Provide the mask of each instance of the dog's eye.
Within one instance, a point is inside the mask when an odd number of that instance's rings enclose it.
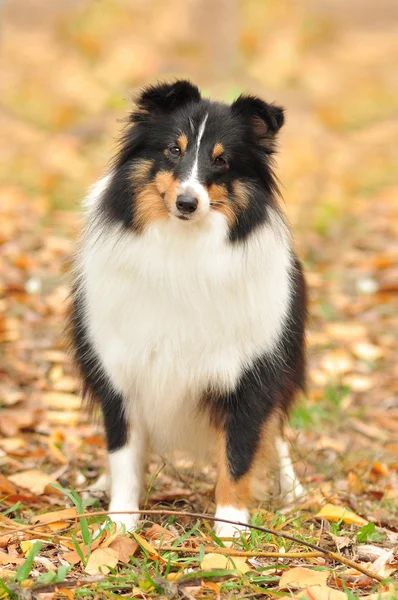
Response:
[[[226,159],[222,156],[219,156],[214,159],[214,166],[220,168],[228,166],[226,165],[228,164]]]
[[[168,148],[169,153],[174,157],[179,157],[181,154],[181,150],[178,145],[173,145]]]

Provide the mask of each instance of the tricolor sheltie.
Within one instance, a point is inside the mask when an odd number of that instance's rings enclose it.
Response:
[[[304,338],[306,295],[302,269],[293,249],[290,231],[277,201],[278,191],[272,165],[276,137],[284,121],[283,109],[251,95],[242,95],[230,105],[202,98],[197,87],[184,80],[145,88],[136,101],[110,173],[98,182],[85,201],[85,227],[76,261],[71,323],[74,352],[86,397],[101,406],[105,424],[111,481],[110,511],[137,510],[147,449],[162,453],[183,448],[202,457],[212,448],[217,454],[216,517],[248,523],[253,471],[274,452],[279,462],[281,494],[290,502],[303,491],[296,478],[283,435],[283,423],[296,394],[304,384],[305,361]],[[231,537],[237,532],[235,526],[216,521],[215,530],[219,537]],[[112,518],[133,530],[139,519],[138,515],[115,514]]]

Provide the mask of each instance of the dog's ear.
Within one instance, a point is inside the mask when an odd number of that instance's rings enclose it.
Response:
[[[144,88],[136,101],[137,110],[132,114],[132,120],[137,121],[145,120],[145,118],[152,114],[168,113],[189,103],[201,101],[201,97],[199,89],[187,80],[178,80],[173,83],[161,83]]]
[[[231,109],[233,114],[240,115],[251,121],[255,132],[261,138],[267,138],[275,136],[284,123],[284,111],[282,107],[273,104],[269,104],[263,101],[259,98],[251,95],[241,95],[232,104]]]

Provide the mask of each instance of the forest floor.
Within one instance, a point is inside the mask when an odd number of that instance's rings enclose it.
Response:
[[[276,597],[338,600],[398,598],[398,262],[397,95],[398,33],[393,20],[345,24],[334,15],[315,11],[310,2],[301,13],[292,8],[282,12],[274,2],[265,16],[263,3],[243,2],[239,40],[239,65],[219,82],[194,46],[167,47],[167,65],[161,28],[169,27],[178,4],[171,2],[167,13],[156,0],[160,16],[151,33],[157,44],[149,45],[147,16],[142,3],[106,2],[71,2],[69,11],[51,11],[42,19],[21,11],[18,1],[3,9],[1,50],[0,243],[0,596],[26,599],[139,597],[192,598]],[[274,530],[274,534],[254,530],[228,552],[212,533],[209,520],[182,515],[146,515],[136,535],[115,535],[105,516],[92,516],[79,522],[76,511],[97,512],[106,509],[106,494],[88,490],[107,465],[102,431],[80,411],[79,386],[70,363],[63,335],[68,299],[68,271],[79,226],[77,201],[106,166],[119,118],[126,114],[125,91],[166,72],[188,71],[181,54],[190,54],[193,76],[221,99],[229,100],[242,89],[260,93],[287,106],[288,122],[281,140],[278,174],[282,182],[286,210],[294,228],[298,251],[304,262],[310,290],[310,319],[308,337],[309,373],[308,395],[297,404],[287,433],[300,477],[310,493],[293,507],[282,509],[271,493],[252,512],[252,523]],[[214,465],[195,471],[184,456],[174,465],[153,456],[148,473],[145,508],[211,514],[213,509]],[[128,24],[134,23],[138,34],[131,41]],[[282,533],[295,537],[296,542],[278,536]],[[305,541],[322,548],[315,552]],[[131,65],[133,54],[142,58]]]

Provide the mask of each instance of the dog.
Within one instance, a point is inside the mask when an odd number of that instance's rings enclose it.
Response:
[[[277,135],[284,122],[284,109],[251,95],[241,95],[231,105],[202,98],[199,88],[186,80],[150,85],[140,92],[122,135],[119,147],[109,172],[94,186],[84,202],[85,225],[76,256],[72,297],[71,326],[74,355],[82,381],[84,398],[101,406],[106,434],[111,483],[109,508],[114,521],[133,531],[140,515],[119,513],[138,510],[147,448],[159,453],[183,449],[203,458],[209,451],[217,453],[216,518],[248,523],[254,468],[264,467],[274,448],[279,462],[281,493],[290,502],[304,491],[296,477],[283,434],[284,421],[298,391],[305,387],[305,363],[306,288],[302,268],[293,248],[290,229],[279,205],[277,181],[272,168]],[[224,539],[240,533],[241,527],[215,520],[215,534]]]

